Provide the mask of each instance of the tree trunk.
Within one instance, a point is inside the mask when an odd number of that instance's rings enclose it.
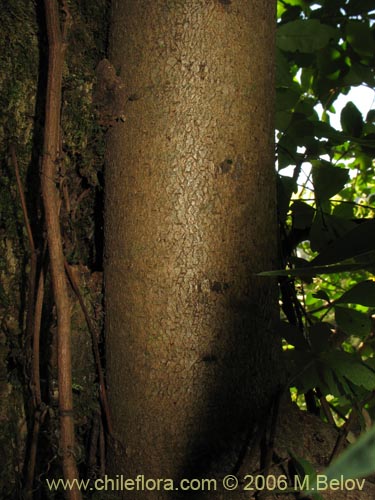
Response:
[[[112,450],[110,461],[111,473],[133,478],[139,473],[151,478],[213,477],[231,471],[251,427],[267,410],[279,380],[279,350],[272,329],[277,307],[275,282],[255,276],[257,272],[272,268],[276,257],[276,224],[273,128],[274,96],[274,50],[275,4],[261,0],[118,0],[113,3],[110,58],[126,90],[125,121],[116,123],[109,132],[106,161],[105,260],[106,320],[109,394],[116,436],[121,444]],[[178,498],[175,493],[129,491],[129,498]]]

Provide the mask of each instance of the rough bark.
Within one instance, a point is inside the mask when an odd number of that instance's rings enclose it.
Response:
[[[261,1],[171,0],[117,0],[113,4],[110,58],[121,79],[121,92],[126,88],[125,122],[118,121],[111,129],[108,138],[106,165],[105,255],[106,319],[109,393],[115,433],[120,444],[111,454],[111,472],[131,477],[141,474],[153,478],[208,477],[230,471],[251,425],[267,410],[278,381],[278,351],[272,326],[276,305],[276,283],[255,277],[257,272],[271,268],[276,254],[275,180],[273,163],[274,3]],[[159,492],[138,492],[141,498],[178,498]],[[128,493],[132,499],[138,495],[133,491]]]

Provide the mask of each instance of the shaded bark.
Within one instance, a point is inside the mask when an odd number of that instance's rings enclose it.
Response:
[[[253,424],[265,415],[279,380],[278,347],[272,329],[277,307],[275,282],[255,277],[257,272],[272,267],[276,254],[275,176],[273,163],[274,5],[256,0],[216,1],[123,1],[114,2],[110,59],[119,74],[118,87],[122,94],[127,90],[119,115],[125,110],[125,122],[114,122],[108,137],[106,165],[105,256],[106,317],[109,394],[114,430],[120,446],[110,452],[111,472],[133,477],[140,474],[153,478],[209,477],[231,471]],[[138,493],[143,498],[177,498],[160,492]]]

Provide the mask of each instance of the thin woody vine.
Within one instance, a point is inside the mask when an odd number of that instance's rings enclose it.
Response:
[[[93,307],[90,295],[96,290],[96,299],[101,300],[101,283],[100,272],[94,285],[89,279],[85,286],[86,292],[82,289],[81,270],[67,261],[66,252],[71,246],[71,227],[66,223],[67,213],[74,217],[80,203],[93,189],[81,180],[80,192],[72,197],[62,174],[67,155],[63,150],[63,137],[62,122],[64,69],[69,37],[73,21],[68,3],[46,0],[39,21],[46,30],[48,51],[45,96],[41,100],[44,104],[42,151],[40,155],[40,183],[42,204],[37,213],[30,214],[21,177],[16,140],[11,140],[9,147],[10,160],[13,170],[27,238],[29,255],[24,342],[25,352],[31,353],[24,369],[31,395],[27,409],[29,424],[28,444],[24,454],[24,482],[22,487],[24,497],[31,499],[41,486],[43,474],[60,462],[64,479],[71,481],[79,477],[82,460],[87,463],[88,474],[104,473],[105,468],[105,439],[112,435],[112,426],[107,400],[100,342],[101,311],[93,311],[98,304]],[[88,373],[98,390],[86,402],[89,406],[82,409],[84,423],[87,418],[93,419],[89,427],[85,422],[83,428],[91,427],[88,437],[76,436],[75,421],[77,410],[73,408],[73,392],[82,390],[72,378],[72,352],[71,331],[73,302],[80,308],[80,326],[91,339],[88,358],[89,364],[84,369],[95,373]],[[57,424],[58,428],[54,454],[48,453],[42,461],[42,471],[40,461],[46,441],[46,431],[51,436],[47,438],[47,445],[53,447],[53,429]],[[82,498],[79,488],[75,487],[66,493],[68,498],[77,500]],[[46,360],[54,375],[48,374],[42,366],[51,351],[53,360]],[[54,330],[53,346],[45,336],[46,327]],[[55,390],[56,410],[52,409],[50,395]],[[88,440],[87,451],[82,450],[82,438]],[[54,306],[52,306],[45,292],[52,293]],[[57,378],[57,388],[47,387],[53,385],[53,377]],[[90,110],[90,118],[95,120],[95,112]],[[104,127],[98,126],[100,134]],[[71,209],[75,202],[75,212]],[[36,230],[39,225],[43,230]],[[49,379],[47,386],[45,376]]]

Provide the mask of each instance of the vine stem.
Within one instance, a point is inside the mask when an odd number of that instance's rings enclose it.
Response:
[[[36,296],[34,316],[32,368],[32,384],[34,396],[34,403],[35,407],[33,428],[31,438],[26,476],[25,493],[25,500],[32,499],[32,491],[36,466],[40,429],[44,421],[47,411],[47,406],[43,404],[41,391],[40,374],[40,335],[43,304],[44,292],[44,273],[42,268],[39,277],[38,286]]]
[[[88,329],[91,337],[93,354],[97,372],[99,385],[99,395],[109,435],[113,437],[113,429],[107,396],[105,380],[101,363],[98,341],[98,336],[95,328],[91,320],[78,285],[73,273],[68,263],[65,260],[65,270],[72,288],[76,295],[85,318]]]
[[[48,43],[48,68],[46,100],[44,138],[42,162],[41,183],[49,251],[52,285],[57,315],[58,375],[60,426],[60,450],[64,479],[71,481],[78,478],[78,472],[75,455],[75,444],[72,385],[71,334],[70,304],[64,266],[64,257],[59,215],[59,193],[56,185],[59,154],[61,94],[63,67],[66,45],[63,35],[66,35],[66,23],[61,30],[60,23],[59,8],[56,0],[44,0]],[[72,500],[81,500],[81,494],[76,484],[74,489],[66,491],[67,499]]]
[[[28,277],[28,291],[27,300],[26,323],[26,327],[25,331],[26,335],[25,342],[26,346],[34,338],[34,326],[35,320],[34,316],[35,294],[37,275],[38,258],[32,230],[28,213],[26,201],[20,173],[15,144],[10,144],[10,152],[16,179],[18,193],[21,205],[30,251],[30,269]],[[36,397],[33,383],[32,387],[33,395],[33,402],[34,410],[37,406]]]
[[[34,413],[33,418],[33,428],[31,436],[29,454],[27,462],[25,488],[24,495],[26,500],[32,499],[32,490],[34,478],[40,426],[45,414],[41,414],[41,405],[42,401],[41,397],[39,363],[39,348],[40,326],[44,289],[43,273],[41,272],[38,285],[37,296],[34,309],[35,290],[37,271],[37,254],[30,222],[20,173],[15,144],[10,144],[10,152],[14,168],[18,192],[22,209],[31,254],[30,261],[29,283],[26,322],[26,341],[32,340],[32,360],[31,389]]]

